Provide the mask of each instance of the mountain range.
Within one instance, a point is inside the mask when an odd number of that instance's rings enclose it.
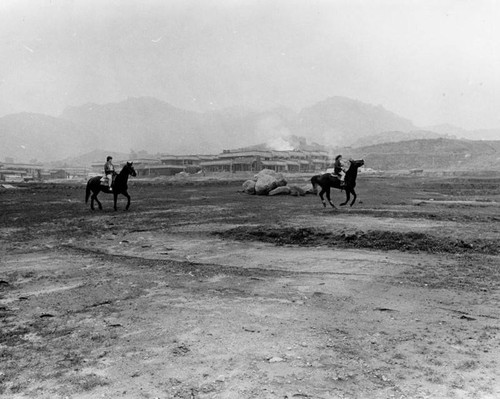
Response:
[[[297,142],[328,147],[356,147],[417,139],[455,138],[494,137],[500,140],[500,130],[481,131],[469,131],[449,125],[421,128],[414,125],[411,121],[383,108],[343,97],[332,97],[297,112],[283,107],[261,112],[242,109],[227,109],[202,113],[183,110],[151,97],[128,98],[119,103],[91,104],[67,108],[57,117],[31,113],[23,113],[7,115],[0,118],[0,161],[10,158],[17,162],[38,162],[45,163],[78,157],[84,154],[120,153],[169,154],[217,154],[226,149],[247,147],[266,142],[268,148],[287,150],[295,148]]]
[[[428,138],[381,143],[354,148],[339,148],[336,152],[344,154],[355,159],[362,158],[370,168],[378,170],[402,170],[415,169],[457,171],[473,170],[478,171],[500,171],[500,140],[491,141],[485,140],[461,140],[449,138]]]

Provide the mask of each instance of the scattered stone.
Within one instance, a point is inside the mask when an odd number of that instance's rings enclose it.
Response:
[[[263,175],[257,179],[255,186],[255,191],[257,195],[268,195],[268,193],[278,187],[278,182],[276,178],[270,175]]]
[[[255,188],[256,182],[257,181],[252,180],[248,180],[243,183],[243,192],[247,194],[253,195],[256,194]]]
[[[257,328],[253,327],[242,327],[243,330],[249,332],[255,332],[259,333],[261,331]]]
[[[269,169],[264,169],[254,176],[254,180],[255,184],[254,188],[257,195],[267,195],[273,190],[278,187],[282,187],[287,185],[287,181],[282,174]],[[253,193],[251,180],[243,182],[243,191],[251,194]]]
[[[290,187],[286,186],[280,186],[282,187],[278,187],[270,191],[268,195],[270,196],[279,195],[288,195],[292,192],[291,191]]]
[[[173,351],[172,351],[175,356],[182,356],[187,354],[190,350],[185,344],[180,344],[180,345],[173,349]]]
[[[346,232],[342,233],[341,237],[345,239],[343,240],[349,241],[353,241],[359,238],[359,237],[361,233],[356,231]]]
[[[307,191],[303,188],[298,186],[290,186],[290,195],[295,196],[305,196],[306,192]]]
[[[373,309],[376,311],[387,312],[394,312],[398,311],[394,309],[381,307],[378,307]]]

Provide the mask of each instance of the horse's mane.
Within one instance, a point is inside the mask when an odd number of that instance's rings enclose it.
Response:
[[[123,167],[118,174],[118,176],[124,176],[129,174],[130,170],[133,170],[133,162],[127,162]]]

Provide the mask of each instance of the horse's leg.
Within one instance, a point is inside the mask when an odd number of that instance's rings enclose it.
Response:
[[[345,202],[341,203],[340,206],[342,206],[346,205],[349,201],[350,197],[350,193],[351,189],[347,188],[345,188],[346,198]]]
[[[101,203],[98,199],[97,197],[98,193],[95,193],[92,197],[92,199],[96,201],[100,210],[104,209],[103,208]],[[93,207],[91,208],[94,209]],[[92,204],[93,205],[93,201]]]
[[[125,197],[126,195],[127,200],[127,204],[125,209],[128,210],[130,206],[131,198],[127,191],[126,190],[123,194]]]
[[[319,195],[321,199],[323,206],[326,207],[326,203],[323,196],[325,192],[326,191],[322,188],[320,192],[319,191]]]
[[[97,197],[97,193],[94,191],[92,191],[91,200],[90,207],[91,205],[91,210],[95,210],[94,203],[94,201],[97,201],[98,203]]]
[[[353,206],[356,200],[357,196],[353,188],[351,191],[353,195],[353,199],[351,203],[350,204],[351,208]]]
[[[118,194],[117,192],[113,192],[114,200],[114,210],[117,211],[117,200]]]
[[[336,208],[332,201],[331,200],[331,189],[329,186],[328,189],[326,191],[326,196],[329,203],[333,208]],[[324,205],[325,206],[326,206],[325,202]]]

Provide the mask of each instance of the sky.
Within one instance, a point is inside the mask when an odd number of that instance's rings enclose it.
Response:
[[[0,5],[0,116],[20,112],[33,112],[57,116],[67,107],[93,103],[119,102],[131,97],[152,96],[177,107],[201,112],[231,107],[261,110],[283,106],[298,110],[334,96],[342,96],[381,106],[421,126],[451,124],[467,129],[500,128],[500,1],[482,0],[198,0],[1,0]]]

